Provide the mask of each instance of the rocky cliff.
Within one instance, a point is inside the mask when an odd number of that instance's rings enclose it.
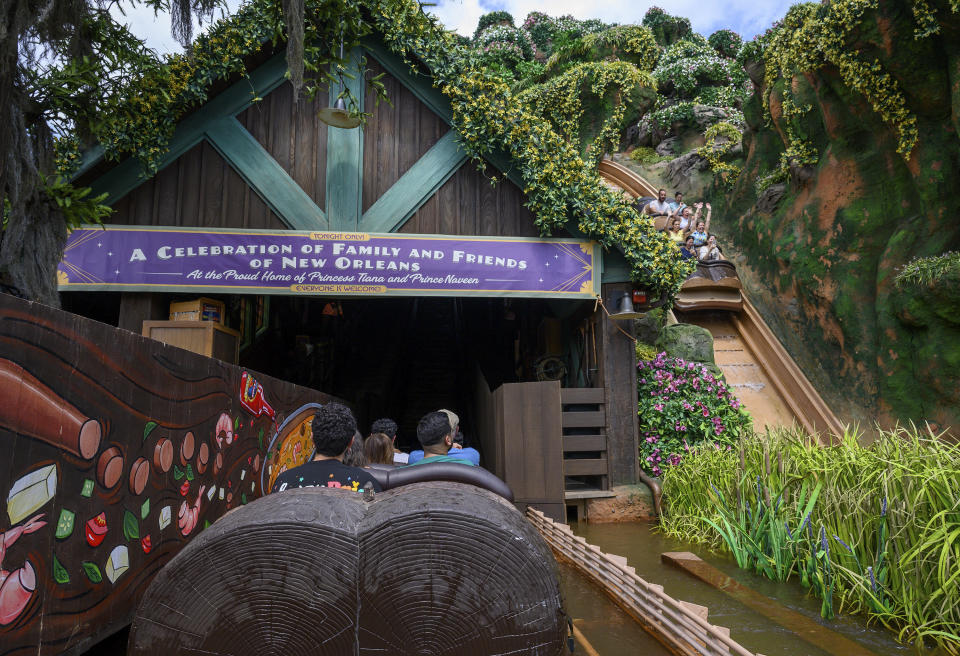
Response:
[[[749,264],[743,271],[756,305],[841,417],[885,425],[912,420],[960,428],[960,299],[957,271],[942,267],[936,275],[898,285],[894,279],[908,262],[960,249],[960,138],[960,21],[946,0],[927,3],[906,0],[843,1],[795,6],[781,24],[749,45],[741,57],[756,89],[745,104],[744,165],[728,199],[724,237],[733,240]]]

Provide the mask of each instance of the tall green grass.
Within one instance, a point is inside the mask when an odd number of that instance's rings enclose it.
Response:
[[[950,654],[960,654],[960,445],[939,439],[935,434],[912,428],[880,433],[874,443],[864,445],[856,431],[847,431],[830,446],[822,446],[798,430],[776,430],[760,436],[744,437],[732,451],[703,448],[686,456],[681,464],[666,471],[663,480],[665,511],[660,525],[667,534],[729,550],[742,568],[751,568],[775,580],[796,579],[822,599],[822,615],[830,617],[835,611],[862,612],[896,630],[903,641],[932,641]]]

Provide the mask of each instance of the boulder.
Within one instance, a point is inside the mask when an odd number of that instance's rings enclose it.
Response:
[[[655,345],[659,350],[664,351],[670,356],[712,365],[714,364],[713,337],[707,329],[691,324],[678,323],[667,327],[661,332]]]
[[[655,150],[656,154],[666,157],[674,157],[677,153],[679,142],[679,138],[675,136],[663,139],[656,147]]]
[[[770,186],[761,193],[756,204],[759,211],[767,214],[771,214],[775,212],[786,191],[786,183],[777,183]]]

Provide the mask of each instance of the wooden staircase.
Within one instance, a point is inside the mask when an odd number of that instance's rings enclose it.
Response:
[[[605,397],[603,388],[562,388],[561,393],[561,421],[563,448],[563,472],[566,499],[576,499],[609,496],[609,484],[607,446]]]

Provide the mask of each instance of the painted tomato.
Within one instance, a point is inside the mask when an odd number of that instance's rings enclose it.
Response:
[[[101,513],[87,521],[85,527],[85,535],[87,543],[93,547],[99,546],[104,540],[108,530],[105,512]]]
[[[149,554],[152,549],[152,545],[151,536],[148,534],[143,537],[140,542],[143,550],[145,554]]]

